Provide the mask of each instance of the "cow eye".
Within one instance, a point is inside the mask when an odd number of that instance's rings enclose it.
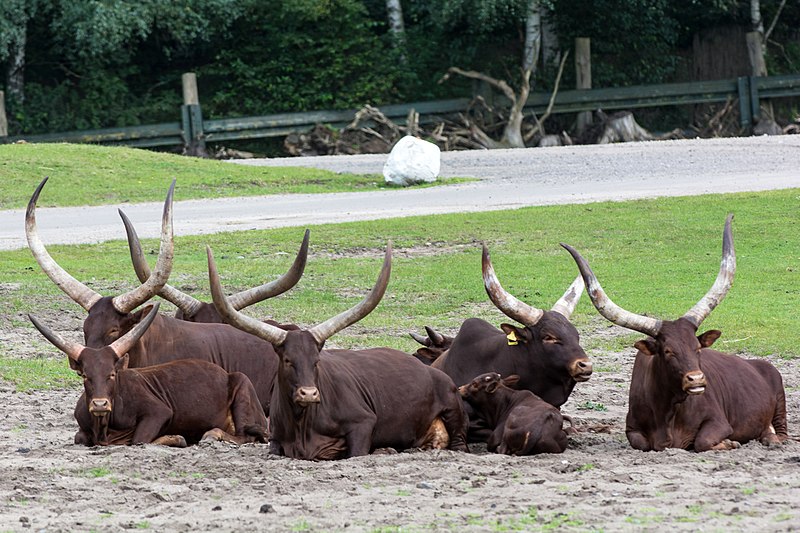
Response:
[[[560,343],[560,339],[559,338],[552,335],[546,335],[543,340],[546,343],[552,344],[556,344]]]

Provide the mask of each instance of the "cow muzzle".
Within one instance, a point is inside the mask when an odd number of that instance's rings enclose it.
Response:
[[[112,405],[111,401],[107,398],[93,398],[90,402],[88,408],[91,414],[98,417],[106,415],[112,412]]]
[[[587,359],[580,359],[575,361],[570,365],[569,370],[571,377],[578,382],[584,382],[589,380],[593,371],[593,363]]]
[[[316,387],[299,387],[296,391],[294,398],[295,403],[304,407],[311,404],[318,403],[321,401],[319,391]]]
[[[693,371],[695,372],[690,372],[684,375],[683,380],[683,391],[690,395],[698,395],[704,393],[706,385],[706,380],[702,371]]]

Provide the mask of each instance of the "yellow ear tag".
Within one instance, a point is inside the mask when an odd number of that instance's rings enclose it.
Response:
[[[512,331],[507,334],[508,344],[508,345],[513,346],[518,345],[518,339],[517,339],[515,331],[512,330]]]

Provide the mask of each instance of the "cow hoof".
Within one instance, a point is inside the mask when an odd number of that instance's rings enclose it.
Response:
[[[204,433],[201,439],[201,442],[205,442],[224,441],[223,431],[218,428],[214,428]]]
[[[167,436],[162,436],[154,440],[151,444],[161,445],[171,447],[182,448],[186,448],[188,445],[184,437],[180,435],[165,435]]]
[[[397,454],[398,452],[396,449],[388,447],[384,448],[379,448],[375,449],[372,453],[374,455],[388,455]]]

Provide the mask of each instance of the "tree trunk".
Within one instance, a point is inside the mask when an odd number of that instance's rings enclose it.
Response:
[[[530,93],[532,74],[535,70],[541,46],[541,9],[540,0],[529,0],[528,7],[528,13],[525,26],[525,39],[521,86],[513,101],[508,120],[504,130],[500,145],[512,148],[525,148],[524,137],[522,133],[523,113],[524,107]]]
[[[541,10],[540,0],[529,0],[525,28],[524,54],[522,65],[523,70],[533,72],[535,69],[541,46],[542,35]]]
[[[401,63],[405,64],[407,60],[406,58],[405,47],[406,40],[402,6],[400,0],[386,0],[386,5],[389,30],[392,36],[395,48],[399,51]]]
[[[26,41],[26,30],[23,26],[16,41],[10,45],[7,69],[7,90],[9,99],[13,105],[22,105],[24,102],[24,76]]]

